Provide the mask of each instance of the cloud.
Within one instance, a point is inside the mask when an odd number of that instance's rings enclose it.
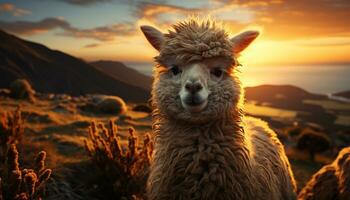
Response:
[[[83,47],[85,48],[95,48],[101,46],[101,44],[97,43],[91,43],[93,44],[88,44]]]
[[[199,7],[188,7],[176,5],[172,5],[165,3],[156,3],[142,2],[137,5],[137,9],[136,16],[139,20],[146,20],[146,23],[149,22],[163,28],[168,28],[172,24],[185,19],[190,16],[195,16],[207,18],[209,16],[212,18],[239,24],[246,24],[251,22],[254,18],[254,14],[248,8],[231,4],[227,4],[227,6],[223,6],[221,2],[219,2],[212,4],[204,4]]]
[[[307,38],[323,35],[324,36],[344,34],[347,33],[349,36],[349,28],[350,24],[348,20],[350,17],[349,7],[350,9],[350,1],[346,0],[334,0],[330,1],[326,0],[321,1],[319,0],[297,1],[293,0],[281,0],[277,1],[273,0],[237,0],[230,4],[242,6],[249,8],[254,12],[255,16],[253,23],[264,26],[265,33],[268,37],[276,39],[284,39]]]
[[[109,41],[114,39],[119,36],[131,35],[135,33],[135,28],[132,24],[126,23],[120,23],[107,26],[102,26],[88,29],[84,29],[73,27],[70,23],[65,20],[61,18],[46,18],[37,22],[25,21],[20,21],[10,22],[0,21],[0,28],[13,33],[21,35],[32,35],[45,32],[59,28],[63,31],[56,34],[58,35],[77,38],[87,38],[94,39],[100,41]]]
[[[58,34],[60,35],[79,38],[90,38],[95,39],[101,41],[110,41],[114,39],[118,36],[122,36],[131,35],[136,32],[135,31],[135,27],[131,24],[127,23],[119,23],[114,25],[106,26],[102,26],[94,28],[88,29],[81,29],[73,27],[70,27],[64,30],[64,32]]]
[[[350,0],[310,0],[306,1],[284,0],[212,0],[210,7],[206,12],[218,19],[223,21],[229,26],[231,30],[238,30],[256,26],[264,28],[264,38],[281,40],[301,38],[306,38],[322,36],[331,36],[350,35],[349,29],[350,25],[349,21],[350,15],[349,9],[350,7]]]
[[[46,18],[42,20],[37,22],[23,21],[18,21],[10,22],[0,21],[0,28],[13,33],[21,35],[33,35],[39,33],[46,32],[53,29],[57,28],[61,28],[65,30],[71,28],[69,23],[64,20],[65,19],[53,18]]]
[[[73,5],[84,6],[88,6],[100,3],[107,3],[113,1],[111,0],[58,0],[60,1],[68,3]]]
[[[1,3],[0,6],[0,13],[10,13],[12,15],[17,17],[25,15],[31,14],[31,11],[29,10],[16,7],[14,4],[8,3]]]
[[[156,24],[161,25],[168,23],[172,23],[173,21],[177,21],[182,18],[186,17],[188,15],[199,14],[199,13],[207,11],[207,8],[190,8],[179,6],[172,5],[161,3],[140,2],[142,3],[137,4],[136,18],[141,19],[145,19],[151,22]]]
[[[149,23],[164,28],[169,28],[170,25],[191,15],[205,16],[209,14],[215,18],[224,21],[230,30],[239,31],[248,27],[261,27],[264,31],[264,39],[276,39],[280,40],[332,36],[343,36],[348,37],[350,34],[348,18],[350,18],[350,1],[346,0],[310,0],[306,1],[284,0],[213,0],[208,3],[194,4],[189,4],[176,1],[176,5],[170,4],[165,1],[154,2],[117,0],[57,0],[76,5],[91,5],[100,3],[113,2],[129,3],[133,12],[133,16],[124,16],[131,22],[125,23],[119,23],[84,29],[73,26],[64,19],[54,18],[48,18],[38,21],[19,21],[9,22],[0,20],[0,27],[11,32],[23,35],[31,35],[56,29],[60,29],[55,34],[77,38],[87,38],[94,39],[98,41],[110,41],[120,36],[137,35],[139,32],[135,26],[140,23]],[[4,3],[0,5],[0,11],[5,12],[10,12],[15,15],[14,10],[18,10],[17,15],[27,14],[14,5],[9,3]]]
[[[0,5],[0,11],[3,11],[8,12],[12,11],[15,7],[13,4],[7,3],[3,3],[1,4]]]

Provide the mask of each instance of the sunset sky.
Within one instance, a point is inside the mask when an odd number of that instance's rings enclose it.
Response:
[[[44,44],[51,48],[60,50],[87,60],[107,59],[128,62],[150,62],[156,53],[146,41],[138,27],[144,24],[153,25],[165,32],[171,24],[192,15],[205,16],[209,15],[216,19],[221,20],[231,35],[247,29],[256,29],[262,32],[255,44],[248,48],[240,60],[253,66],[266,65],[280,65],[346,63],[350,63],[350,0],[237,0],[227,1],[223,0],[193,1],[166,0],[150,1],[106,0],[16,0],[6,1],[0,0],[0,28],[23,38]]]

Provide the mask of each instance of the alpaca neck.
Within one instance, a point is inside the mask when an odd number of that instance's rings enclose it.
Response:
[[[189,149],[195,153],[201,154],[203,151],[214,156],[217,156],[214,154],[222,154],[228,157],[224,159],[234,162],[238,162],[234,165],[241,165],[248,168],[250,167],[249,158],[249,150],[246,145],[247,143],[241,123],[242,116],[239,110],[237,108],[227,113],[226,116],[221,119],[211,121],[205,124],[194,124],[168,119],[163,119],[155,131],[157,138],[156,145],[160,147],[163,152],[173,153],[182,152]],[[209,155],[207,162],[212,162],[211,158]],[[215,158],[213,162],[216,162]]]
[[[219,119],[213,120],[202,124],[198,124],[176,120],[176,119],[164,117],[160,118],[163,120],[156,120],[157,127],[155,130],[156,136],[162,139],[167,139],[176,140],[180,139],[180,141],[191,140],[195,140],[202,136],[206,137],[210,137],[212,139],[224,137],[229,141],[232,139],[236,140],[234,142],[237,146],[244,146],[244,131],[241,124],[242,119],[242,115],[239,109],[234,109],[228,112],[227,112],[225,116]]]
[[[231,114],[227,117],[220,120],[212,121],[206,124],[198,125],[163,119],[162,123],[158,123],[156,134],[157,134],[154,159],[154,167],[152,176],[159,180],[159,185],[169,185],[165,188],[179,188],[174,191],[185,191],[181,193],[178,195],[187,195],[188,185],[197,185],[192,192],[199,192],[200,195],[205,191],[210,189],[212,184],[226,192],[243,189],[247,192],[247,196],[253,197],[252,189],[246,180],[251,178],[252,170],[251,162],[243,131],[241,127],[241,116],[238,111]],[[163,174],[167,174],[171,177],[164,177]],[[173,191],[163,191],[171,193]],[[193,198],[191,197],[185,196],[185,198]],[[211,195],[218,195],[213,193]]]

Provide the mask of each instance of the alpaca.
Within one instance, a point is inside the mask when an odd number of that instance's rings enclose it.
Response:
[[[316,174],[314,174],[310,180],[298,195],[298,200],[332,200],[336,199],[343,200],[350,200],[350,146],[341,150],[334,162],[321,168]]]
[[[295,199],[295,181],[287,158],[283,150],[283,146],[277,138],[275,133],[261,120],[243,116],[241,109],[243,91],[234,69],[238,65],[237,57],[259,34],[255,31],[246,31],[230,39],[227,33],[216,23],[210,20],[201,22],[195,19],[191,19],[173,26],[174,30],[166,34],[150,26],[141,26],[142,31],[149,42],[160,54],[154,58],[157,64],[154,70],[154,80],[152,88],[153,126],[155,149],[147,186],[147,195],[149,200],[170,199],[227,199],[256,200]]]

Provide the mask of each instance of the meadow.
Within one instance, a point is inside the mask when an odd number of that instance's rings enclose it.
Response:
[[[2,122],[1,134],[5,134],[4,127],[15,125],[10,123],[13,116],[17,116],[21,129],[16,129],[20,136],[11,136],[13,140],[9,140],[7,145],[16,144],[19,154],[19,164],[21,169],[30,168],[35,165],[36,155],[43,149],[46,153],[45,167],[52,170],[51,176],[45,183],[45,190],[40,192],[47,199],[107,199],[111,198],[122,199],[143,199],[148,166],[151,158],[152,146],[151,142],[152,132],[152,122],[151,109],[146,102],[142,103],[127,102],[113,96],[97,95],[72,96],[65,94],[28,93],[33,97],[21,99],[12,95],[11,89],[2,89],[0,99]],[[324,100],[304,99],[301,105],[309,105],[324,109],[325,113],[330,112],[337,114],[334,125],[330,126],[305,121],[302,117],[309,114],[307,107],[303,109],[298,107],[286,109],[281,105],[275,105],[276,101],[262,101],[262,99],[254,99],[251,93],[257,88],[248,88],[245,109],[246,114],[266,120],[277,133],[284,146],[288,157],[291,162],[294,174],[298,184],[298,189],[302,188],[312,175],[324,165],[332,162],[340,149],[348,145],[350,141],[350,135],[347,122],[342,116],[348,117],[350,104],[328,99]],[[315,153],[314,157],[310,157],[310,153],[307,146],[303,149],[298,146],[300,136],[306,132],[318,132],[323,134],[328,142],[325,148]],[[276,99],[289,98],[286,94],[276,94]],[[105,101],[110,103],[100,104]],[[310,94],[308,98],[314,98]],[[7,159],[2,157],[3,162]]]

